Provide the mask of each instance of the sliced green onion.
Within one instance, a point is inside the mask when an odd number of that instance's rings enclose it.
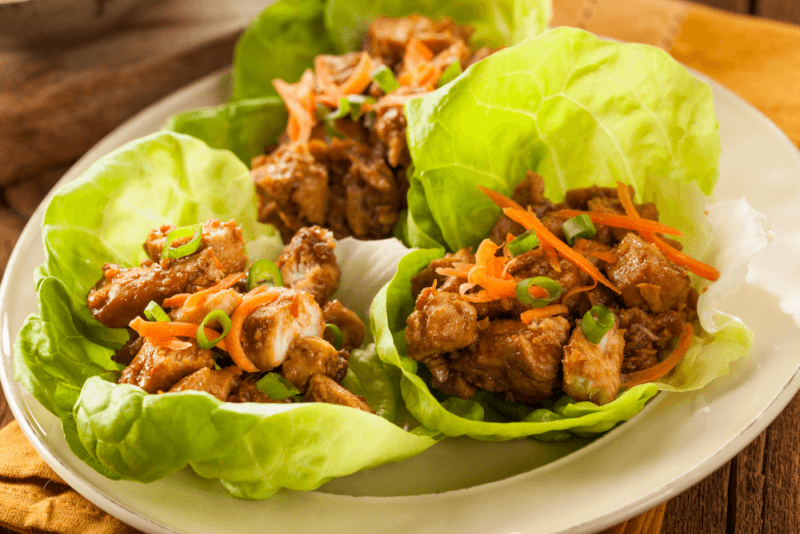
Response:
[[[573,245],[576,238],[591,238],[595,236],[597,231],[589,216],[585,214],[582,214],[571,218],[562,224],[562,230],[567,240],[567,243],[571,246]]]
[[[227,334],[230,330],[231,326],[231,320],[227,314],[221,310],[213,310],[206,315],[202,322],[198,327],[196,335],[198,345],[203,349],[210,349],[217,345]],[[212,320],[218,321],[223,327],[223,331],[215,340],[209,340],[205,333],[205,325]]]
[[[281,274],[276,264],[270,261],[261,259],[255,262],[250,266],[246,283],[246,287],[248,291],[260,285],[268,284],[272,287],[284,286]]]
[[[166,236],[165,243],[161,255],[162,258],[179,258],[190,255],[198,250],[201,244],[202,238],[202,224],[192,225],[174,229]],[[171,246],[172,242],[192,235],[192,239],[187,243],[172,249]]]
[[[596,305],[591,308],[583,317],[580,324],[581,329],[584,335],[591,343],[598,344],[613,326],[615,321],[615,318],[612,312],[602,305]]]
[[[360,117],[362,113],[361,109],[363,105],[368,104],[374,104],[376,101],[376,99],[371,97],[366,97],[362,95],[348,95],[347,98],[350,104],[350,115],[351,119],[355,121]]]
[[[343,345],[343,335],[340,329],[336,325],[328,323],[330,324],[326,324],[325,329],[330,331],[333,337],[333,341],[332,345],[336,350],[340,350]]]
[[[163,309],[155,302],[151,301],[144,310],[144,314],[147,319],[151,321],[162,322],[169,322],[171,321],[169,317]]]
[[[266,373],[266,375],[256,382],[256,387],[271,398],[279,401],[291,397],[300,393],[298,389],[290,382],[278,373]]]
[[[540,245],[538,238],[533,230],[528,230],[510,242],[507,247],[509,252],[515,257],[523,253],[533,249]]]
[[[341,97],[338,102],[338,108],[335,110],[325,115],[325,120],[334,120],[342,118],[349,114],[351,110],[350,102],[347,97]]]
[[[388,94],[395,90],[399,87],[399,83],[391,69],[384,65],[381,65],[372,71],[371,77],[379,86],[384,93]]]
[[[563,290],[562,286],[556,281],[550,278],[541,276],[522,280],[516,284],[515,290],[517,298],[521,303],[530,305],[534,308],[539,308],[551,303],[561,295]],[[530,291],[531,286],[537,286],[546,290],[548,294],[548,298],[535,298],[531,296]]]
[[[456,60],[443,71],[437,83],[437,88],[445,85],[460,75],[462,72],[460,61]]]

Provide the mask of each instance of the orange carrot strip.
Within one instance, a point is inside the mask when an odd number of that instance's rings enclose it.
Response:
[[[531,309],[524,312],[520,315],[520,320],[526,324],[530,324],[533,320],[568,313],[569,311],[567,307],[563,305],[549,305],[544,307]]]
[[[289,111],[289,126],[287,130],[293,142],[306,142],[310,139],[311,131],[315,122],[313,111],[314,78],[312,70],[308,69],[304,73],[300,80],[297,84],[291,84],[279,79],[273,80],[273,85]]]
[[[527,229],[533,229],[536,233],[541,244],[547,242],[555,248],[559,254],[585,272],[593,278],[617,293],[621,291],[615,286],[598,270],[594,266],[594,265],[555,236],[539,221],[535,214],[529,212],[511,208],[504,208],[503,211],[507,216]]]
[[[696,275],[711,281],[717,281],[720,275],[717,269],[687,255],[671,246],[664,240],[653,232],[640,232],[643,238],[649,242],[654,243],[670,261],[678,265],[682,265],[688,270]],[[628,188],[621,182],[617,182],[617,189],[620,200],[627,214],[632,218],[641,219],[630,196]]]
[[[197,324],[181,322],[152,322],[143,320],[141,317],[137,317],[128,325],[142,336],[149,339],[162,339],[174,337],[185,337],[196,338],[197,332],[199,325]],[[219,337],[220,333],[208,328],[204,328],[205,333],[207,338],[212,341]],[[224,340],[216,345],[223,350],[227,350]]]
[[[597,286],[597,282],[595,279],[592,285],[576,287],[571,289],[564,293],[560,299],[560,303],[565,303],[568,299],[577,294],[588,291],[593,290]]]
[[[545,241],[540,241],[540,245],[551,268],[557,273],[561,272],[560,262],[558,260],[557,253],[554,247],[550,244]]]
[[[392,93],[379,99],[377,103],[374,105],[374,109],[379,110],[388,107],[401,107],[408,101],[414,98],[420,97],[424,95],[424,93],[398,94]],[[362,106],[362,109],[366,110],[367,109]]]
[[[146,339],[148,339],[152,344],[176,351],[185,350],[192,347],[190,343],[183,341],[178,340],[177,338],[171,337],[166,337],[162,338],[156,337],[150,337]]]
[[[322,93],[331,97],[337,100],[344,97],[345,95],[341,88],[335,83],[330,73],[327,62],[327,56],[323,55],[318,55],[314,60],[316,79],[322,90]]]
[[[453,276],[459,278],[468,278],[469,274],[469,269],[465,270],[461,269],[441,268],[437,268],[435,273],[445,276]]]
[[[406,48],[404,59],[407,61],[412,61],[415,65],[430,61],[434,56],[433,52],[423,43],[419,39],[413,38],[408,41]]]
[[[235,363],[243,370],[249,372],[258,372],[259,370],[246,356],[243,349],[241,341],[241,335],[243,324],[248,315],[261,306],[269,303],[280,297],[280,292],[263,290],[256,292],[256,290],[263,286],[259,286],[247,294],[240,305],[236,309],[231,317],[231,327],[228,334],[227,339],[229,346],[228,352]]]
[[[587,215],[593,223],[601,224],[607,226],[642,231],[658,232],[670,235],[681,237],[685,236],[680,231],[661,222],[640,218],[634,218],[629,216],[609,213],[564,209],[557,212],[560,215],[571,217],[582,215]]]
[[[364,52],[350,77],[341,85],[341,90],[345,95],[360,94],[371,84],[371,73],[372,63],[369,54]]]
[[[234,273],[225,277],[213,286],[190,295],[183,304],[187,309],[201,306],[210,296],[220,291],[230,288],[241,280],[246,277],[246,273]]]
[[[665,359],[652,367],[631,373],[622,375],[622,383],[627,387],[632,387],[637,385],[654,381],[660,379],[676,366],[679,361],[684,357],[691,343],[693,335],[693,330],[691,324],[685,323],[683,327],[682,332],[675,350]]]
[[[162,307],[175,308],[182,306],[185,302],[192,294],[186,293],[181,293],[165,299],[162,303]]]

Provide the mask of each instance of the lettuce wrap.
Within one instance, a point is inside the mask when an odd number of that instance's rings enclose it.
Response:
[[[273,141],[272,133],[285,131],[287,115],[272,83],[275,77],[294,84],[305,70],[313,67],[313,58],[320,54],[341,54],[359,49],[369,23],[377,16],[400,17],[414,13],[436,18],[448,17],[475,30],[471,41],[474,46],[501,47],[509,46],[541,33],[547,26],[550,18],[550,2],[546,0],[469,0],[455,3],[444,0],[383,0],[374,2],[363,0],[279,0],[259,15],[241,37],[235,49],[233,71],[233,94],[229,103],[218,108],[189,111],[176,116],[167,124],[168,129],[198,137],[213,147],[229,149],[249,165],[252,158],[264,153],[264,148]]]
[[[426,426],[450,436],[466,435],[483,440],[504,440],[533,435],[545,440],[565,438],[570,432],[585,436],[596,435],[635,415],[658,390],[690,392],[729,372],[729,363],[748,354],[754,335],[741,321],[718,310],[719,303],[742,284],[750,257],[767,244],[766,220],[743,200],[712,204],[709,198],[717,178],[720,143],[710,87],[693,76],[661,50],[647,46],[605,41],[578,29],[555,29],[498,53],[473,66],[448,85],[406,104],[408,142],[414,165],[407,218],[396,233],[410,246],[427,247],[411,253],[400,262],[397,273],[373,302],[371,322],[381,360],[402,370],[401,390],[409,410]],[[712,285],[693,277],[693,286],[702,292],[697,308],[700,326],[685,357],[665,379],[631,388],[605,406],[563,398],[538,409],[511,403],[482,390],[469,401],[431,391],[426,369],[407,355],[403,331],[414,306],[410,278],[444,252],[477,245],[490,231],[501,210],[476,188],[480,185],[509,196],[529,168],[545,178],[547,198],[560,202],[568,189],[596,185],[613,187],[618,180],[635,186],[639,202],[656,202],[662,221],[681,230],[686,254],[717,267],[723,275]]]
[[[101,158],[78,179],[64,186],[51,200],[44,215],[43,236],[46,260],[35,275],[39,314],[28,317],[15,343],[14,376],[40,403],[60,419],[68,445],[77,456],[108,478],[150,482],[185,468],[187,464],[202,477],[220,479],[225,488],[236,497],[262,499],[283,488],[311,490],[331,479],[416,454],[436,443],[435,435],[421,426],[409,433],[393,422],[411,423],[398,392],[399,371],[378,359],[373,346],[354,352],[344,386],[366,398],[378,415],[336,405],[317,403],[277,404],[226,404],[203,392],[187,392],[150,395],[135,386],[114,383],[122,367],[110,358],[129,337],[125,329],[107,329],[93,318],[86,305],[86,294],[99,278],[104,261],[127,267],[136,265],[146,256],[141,244],[150,229],[168,222],[181,226],[211,219],[235,219],[241,224],[251,260],[277,257],[283,244],[272,228],[256,222],[255,195],[246,166],[228,151],[212,149],[197,139],[165,131],[133,142]],[[340,242],[337,251],[343,275],[338,298],[366,319],[371,298],[393,273],[398,259],[408,251],[395,240],[362,243],[351,239]],[[366,284],[363,275],[368,274],[373,285]]]

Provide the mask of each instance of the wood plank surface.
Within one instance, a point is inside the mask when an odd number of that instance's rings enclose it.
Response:
[[[58,48],[16,51],[0,50],[0,275],[4,270],[11,251],[24,225],[48,191],[76,159],[111,130],[148,105],[197,78],[229,64],[236,37],[247,22],[268,2],[251,0],[229,3],[206,0],[165,0],[150,11],[133,16],[125,23],[96,42],[68,43]],[[798,395],[765,432],[727,464],[668,503],[660,534],[767,534],[800,533],[800,399]],[[706,0],[701,3],[739,13],[747,13],[800,24],[800,0]],[[13,418],[0,390],[0,428]],[[209,9],[197,9],[198,1]]]

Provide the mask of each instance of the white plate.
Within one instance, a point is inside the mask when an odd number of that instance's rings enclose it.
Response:
[[[757,333],[751,359],[735,363],[730,375],[693,394],[659,395],[642,414],[589,445],[579,440],[549,446],[526,439],[507,443],[485,443],[462,439],[447,441],[410,460],[333,481],[314,493],[283,492],[263,502],[243,501],[228,496],[218,482],[201,479],[188,469],[150,485],[106,480],[72,455],[65,443],[58,421],[13,380],[12,344],[27,315],[36,311],[32,272],[43,260],[41,236],[42,205],[35,213],[12,254],[0,291],[0,379],[12,410],[29,440],[52,468],[74,488],[109,513],[146,532],[217,533],[233,529],[242,533],[324,530],[332,534],[368,531],[407,533],[587,533],[610,527],[674,496],[720,467],[763,431],[800,389],[800,255],[796,254],[800,234],[800,155],[790,141],[765,117],[725,89],[712,83],[722,138],[721,177],[716,191],[719,201],[746,197],[753,207],[772,219],[775,240],[753,260],[747,283],[723,308],[740,317]],[[158,130],[170,116],[182,110],[218,104],[228,96],[227,73],[222,72],[206,77],[135,116],[94,147],[65,175],[60,184],[78,177],[93,161],[126,142]]]

